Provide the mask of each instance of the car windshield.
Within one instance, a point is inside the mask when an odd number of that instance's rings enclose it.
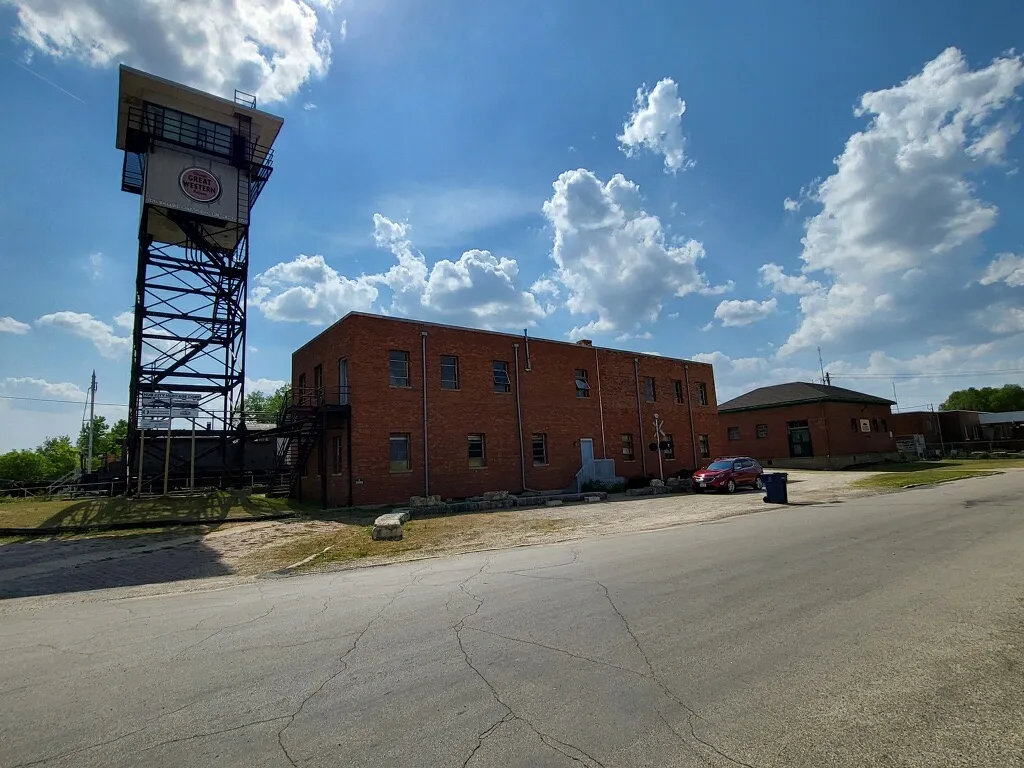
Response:
[[[733,465],[733,461],[716,461],[711,463],[708,467],[709,470],[722,470],[731,469]]]

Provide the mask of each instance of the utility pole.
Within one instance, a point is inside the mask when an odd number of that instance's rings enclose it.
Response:
[[[891,381],[894,395],[894,399],[897,413],[898,411],[899,413],[898,398],[894,380]]]
[[[933,404],[929,403],[929,407],[936,422],[936,426],[940,441],[941,457],[945,456],[944,440],[942,435],[941,420],[939,416],[935,413]]]
[[[93,468],[94,427],[95,398],[97,383],[95,369],[92,373],[89,391],[90,403],[88,441],[87,460],[87,472],[92,474]]]

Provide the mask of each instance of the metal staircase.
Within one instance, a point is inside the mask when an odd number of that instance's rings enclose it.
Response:
[[[264,435],[284,441],[279,447],[273,482],[268,492],[269,496],[286,497],[292,495],[306,467],[311,452],[323,428],[324,414],[320,408],[306,406],[287,406],[279,416],[278,425],[275,429],[269,431]]]

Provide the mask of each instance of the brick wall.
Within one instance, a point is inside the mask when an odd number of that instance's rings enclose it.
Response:
[[[811,448],[815,457],[840,456],[874,453],[888,453],[896,450],[894,438],[889,434],[891,414],[889,406],[828,402],[792,405],[720,414],[721,444],[725,455],[745,455],[764,461],[790,458],[788,423],[796,421],[806,421],[811,435]],[[869,419],[873,431],[865,433],[860,431],[859,422],[863,418]],[[739,440],[729,439],[729,430],[733,427],[739,427]],[[758,438],[757,425],[767,425],[767,436]],[[856,432],[851,420],[857,420]]]
[[[328,502],[333,505],[399,502],[426,492],[423,433],[423,344],[425,338],[429,492],[447,498],[462,498],[493,490],[521,491],[523,486],[516,392],[519,388],[526,489],[555,490],[569,487],[581,465],[581,440],[592,439],[595,458],[614,458],[618,476],[635,477],[658,474],[657,454],[646,450],[653,437],[653,414],[658,413],[674,443],[674,458],[664,458],[665,476],[684,469],[694,470],[694,446],[707,434],[713,456],[720,442],[713,371],[708,364],[530,338],[528,372],[524,337],[351,313],[293,354],[293,387],[304,372],[307,385],[312,386],[314,365],[323,364],[325,387],[338,385],[338,360],[347,358],[351,413],[352,447],[353,499],[348,498],[348,466],[328,477]],[[411,471],[390,472],[389,437],[393,432],[410,435]],[[389,386],[388,351],[409,352],[409,387]],[[304,499],[320,499],[319,458],[314,450],[301,490]],[[441,389],[441,355],[458,357],[459,389]],[[467,435],[484,434],[486,467],[469,467]],[[508,362],[510,393],[494,392],[493,361]],[[533,463],[532,435],[545,435],[547,464]],[[589,397],[578,398],[574,372],[583,369],[590,385]],[[643,387],[644,377],[654,377],[656,401],[647,403]],[[632,435],[634,460],[624,459],[621,435]],[[682,402],[676,403],[674,382],[689,380],[690,408],[686,405],[686,384],[682,383]],[[634,357],[641,386],[642,437],[638,416]],[[346,440],[343,428],[335,428],[325,435],[329,451],[334,437]],[[699,405],[700,385],[704,385],[708,405]],[[333,456],[326,463],[330,474]]]

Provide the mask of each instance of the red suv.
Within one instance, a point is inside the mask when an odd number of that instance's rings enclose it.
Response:
[[[733,493],[739,486],[748,486],[758,490],[763,489],[762,468],[757,461],[749,457],[727,457],[714,460],[707,468],[696,471],[692,479],[694,492],[702,492],[706,490],[715,490]]]

